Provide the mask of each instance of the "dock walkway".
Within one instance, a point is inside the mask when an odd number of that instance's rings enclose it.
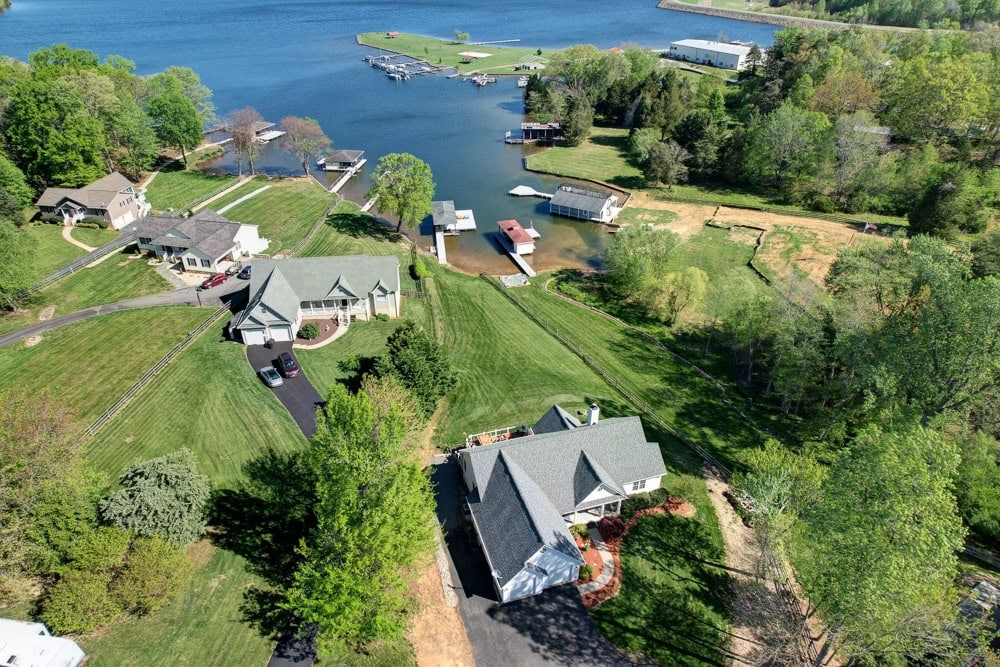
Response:
[[[443,231],[439,229],[435,231],[435,248],[439,263],[443,265],[447,263],[447,257],[445,247],[445,239]]]
[[[552,198],[553,194],[538,191],[531,187],[526,185],[519,185],[507,192],[510,196],[521,197],[533,196],[548,199]]]
[[[502,247],[512,260],[518,267],[521,271],[530,277],[536,276],[536,273],[530,265],[526,262],[522,256],[515,252],[505,237],[501,233],[497,237],[499,240]]]

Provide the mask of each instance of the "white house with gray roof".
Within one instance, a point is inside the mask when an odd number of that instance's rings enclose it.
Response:
[[[150,206],[127,178],[116,171],[94,182],[79,188],[66,188],[56,187],[46,188],[35,204],[44,215],[61,215],[66,224],[73,224],[87,217],[103,218],[115,229],[119,229],[149,213]]]
[[[213,211],[207,209],[186,219],[166,216],[147,216],[128,226],[125,230],[137,239],[139,249],[154,254],[165,261],[179,262],[186,272],[218,273],[236,263],[265,251],[270,243],[268,239],[259,237],[257,225],[253,225],[230,221]]]
[[[459,450],[458,456],[474,525],[486,558],[501,603],[537,594],[548,588],[577,580],[582,558],[567,526],[620,512],[622,500],[628,496],[657,489],[666,472],[659,446],[646,440],[639,417],[600,419],[596,405],[591,407],[586,425],[556,404],[523,436]]]
[[[235,317],[230,329],[249,345],[262,345],[269,341],[293,341],[304,319],[311,318],[330,318],[343,327],[356,320],[368,320],[383,313],[392,318],[399,317],[400,301],[399,260],[394,256],[346,256],[257,260],[253,260],[248,304],[244,311]]]

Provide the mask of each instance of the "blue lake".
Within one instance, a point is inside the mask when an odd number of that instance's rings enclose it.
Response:
[[[532,220],[542,236],[531,262],[536,268],[595,265],[609,236],[599,225],[548,217],[540,200],[509,198],[505,192],[521,182],[551,193],[560,180],[524,172],[521,160],[530,149],[503,144],[504,131],[519,126],[523,112],[521,91],[511,77],[481,88],[436,74],[393,83],[361,60],[370,51],[355,42],[357,32],[397,30],[449,39],[457,28],[470,33],[472,41],[520,39],[519,45],[549,51],[581,42],[605,48],[629,42],[660,49],[681,38],[713,39],[718,35],[770,45],[775,27],[657,9],[654,0],[562,0],[544,3],[514,0],[499,3],[381,0],[354,2],[307,0],[202,0],[196,3],[174,0],[15,0],[12,8],[0,16],[0,54],[24,59],[31,51],[58,41],[104,54],[119,54],[135,62],[138,74],[148,74],[176,64],[193,68],[213,93],[219,115],[243,106],[254,106],[271,122],[287,115],[316,117],[337,148],[364,149],[371,168],[379,156],[392,152],[411,152],[430,164],[437,184],[436,199],[455,199],[457,207],[474,209],[480,232],[446,240],[449,260],[464,269],[512,273],[513,265],[497,251],[491,239],[497,219]],[[296,173],[299,167],[277,148],[267,147],[260,162],[268,173]],[[341,193],[359,202],[368,186],[363,172]],[[432,243],[426,232],[417,240],[426,248]]]

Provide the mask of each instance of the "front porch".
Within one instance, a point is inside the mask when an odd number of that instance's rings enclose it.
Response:
[[[619,515],[621,511],[622,498],[614,497],[610,497],[598,503],[585,508],[579,508],[573,512],[562,516],[568,524],[587,523],[591,521],[595,521],[605,516],[614,515]]]
[[[304,301],[300,303],[300,310],[303,320],[310,319],[331,319],[340,325],[344,326],[359,319],[364,320],[369,319],[367,304],[362,299],[349,299],[339,298],[319,301]]]

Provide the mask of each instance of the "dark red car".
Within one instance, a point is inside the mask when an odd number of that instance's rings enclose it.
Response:
[[[200,285],[200,289],[205,290],[214,287],[223,283],[230,277],[223,273],[217,273],[208,278]]]
[[[278,364],[280,372],[287,378],[291,378],[296,377],[299,373],[300,368],[292,354],[287,352],[283,352],[278,357]]]

